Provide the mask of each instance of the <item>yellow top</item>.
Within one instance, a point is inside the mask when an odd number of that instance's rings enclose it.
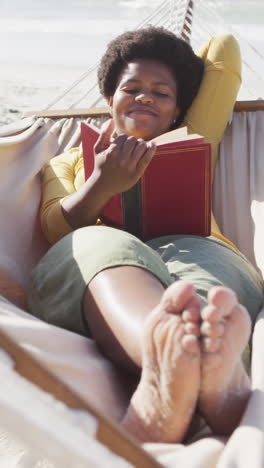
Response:
[[[214,172],[220,142],[232,111],[241,82],[241,60],[239,47],[237,42],[231,34],[221,34],[210,39],[197,53],[205,61],[205,73],[199,91],[190,108],[183,124],[187,126],[189,133],[198,133],[204,136],[206,141],[212,143],[212,167]],[[73,230],[64,218],[61,207],[61,203],[65,197],[78,190],[84,183],[84,170],[82,152],[81,148],[74,148],[52,159],[44,172],[43,193],[41,212],[41,218],[42,228],[47,239],[52,244]],[[222,236],[213,216],[212,217],[212,234],[232,245],[229,240]]]

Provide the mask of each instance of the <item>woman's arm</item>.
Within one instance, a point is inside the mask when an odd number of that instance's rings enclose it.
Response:
[[[79,148],[75,148],[70,151],[62,154],[54,158],[52,158],[44,173],[43,188],[43,197],[41,211],[41,222],[43,231],[48,241],[52,244],[73,230],[84,226],[96,224],[97,220],[102,209],[110,196],[103,188],[102,184],[98,184],[94,176],[85,181],[84,176],[84,170],[82,152]]]
[[[62,211],[66,220],[74,229],[95,224],[103,208],[112,196],[118,193],[123,192],[131,188],[139,180],[155,153],[156,148],[154,142],[149,143],[131,136],[119,135],[115,140],[111,141],[110,140],[113,129],[112,123],[110,121],[102,130],[98,140],[94,148],[94,157],[95,165],[93,173],[80,189],[76,192],[65,198],[62,202]]]
[[[198,93],[186,116],[185,122],[191,132],[202,134],[208,142],[212,143],[213,155],[213,169],[218,156],[218,147],[233,109],[240,86],[241,82],[241,57],[238,43],[234,37],[230,34],[226,33],[211,38],[204,46],[199,49],[197,53],[205,62],[205,70],[203,79]]]
[[[120,135],[110,143],[110,125],[103,128],[95,148],[95,167],[92,175],[86,182],[84,178],[83,160],[81,151],[77,148],[52,159],[44,174],[43,199],[41,214],[42,226],[45,236],[52,244],[74,229],[95,224],[99,217],[103,207],[114,194],[128,190],[139,180],[155,153],[155,144],[124,135]]]
[[[42,195],[42,201],[40,214],[42,229],[48,241],[52,244],[73,230],[70,224],[68,224],[63,214],[61,205],[65,197],[75,192],[84,184],[84,171],[82,153],[81,148],[74,148],[51,159],[43,174]]]

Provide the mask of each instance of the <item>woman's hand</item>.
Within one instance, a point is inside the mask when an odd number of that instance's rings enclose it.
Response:
[[[104,126],[97,142],[94,148],[95,154],[95,167],[92,174],[78,191],[66,197],[62,203],[62,209],[65,219],[74,229],[94,224],[100,215],[103,208],[112,195],[129,189],[139,180],[155,153],[157,147],[153,144],[124,135],[119,136],[112,142],[111,137],[114,127],[113,121],[109,120]]]
[[[103,187],[104,192],[111,196],[117,193],[125,191],[132,187],[140,179],[155,153],[156,149],[156,145],[152,142],[147,142],[141,139],[138,139],[132,136],[120,135],[111,142],[111,137],[113,130],[113,121],[109,120],[102,130],[98,140],[94,147],[94,157],[95,165],[92,177],[96,179],[98,184]]]

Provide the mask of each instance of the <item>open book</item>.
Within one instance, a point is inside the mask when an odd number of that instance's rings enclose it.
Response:
[[[187,128],[183,127],[169,132],[153,139],[157,145],[157,151],[141,179],[128,191],[114,195],[106,204],[100,216],[101,220],[109,225],[123,229],[144,240],[171,234],[189,234],[206,236],[210,235],[211,227],[211,145],[204,142],[204,138],[197,134],[188,135]],[[94,165],[94,158],[93,147],[99,135],[98,129],[86,123],[81,123],[81,134],[83,150],[85,177],[87,179],[93,171]]]

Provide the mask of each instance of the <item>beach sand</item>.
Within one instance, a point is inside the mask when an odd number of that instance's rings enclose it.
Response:
[[[0,126],[11,123],[20,118],[26,113],[30,111],[39,111],[45,109],[54,100],[59,96],[86,71],[84,69],[78,68],[74,68],[38,65],[26,65],[28,66],[5,64],[1,65],[0,108]],[[62,108],[70,106],[74,100],[78,98],[78,90],[75,97],[73,92],[70,96],[64,98]]]

